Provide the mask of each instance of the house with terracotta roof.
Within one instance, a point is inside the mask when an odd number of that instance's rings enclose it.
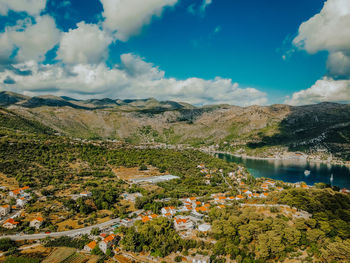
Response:
[[[149,216],[143,216],[141,219],[142,222],[145,223],[149,221],[150,221],[150,220]]]
[[[202,212],[200,213],[204,212],[208,212],[208,207],[204,206],[199,206],[201,207],[197,207],[195,208],[196,212]]]
[[[169,206],[171,207],[163,207],[161,210],[162,215],[170,214],[173,215],[176,213],[176,208],[173,206]]]
[[[149,221],[158,217],[158,215],[154,214],[150,215],[146,215],[141,217],[141,221],[144,223],[148,222]]]
[[[260,194],[256,193],[253,193],[253,197],[256,198],[260,198]]]
[[[174,220],[174,226],[177,231],[189,230],[194,228],[194,225],[192,221],[187,217],[175,217]]]
[[[26,190],[30,189],[30,187],[28,186],[26,186],[24,187],[10,191],[9,194],[12,197],[16,197],[21,194],[24,194]]]
[[[9,229],[11,229],[16,228],[19,223],[20,222],[16,222],[13,218],[11,218],[7,219],[3,224],[3,227]]]
[[[260,197],[265,198],[270,194],[265,192],[261,194]]]
[[[6,216],[10,211],[10,205],[4,205],[0,206],[0,216]]]
[[[99,243],[99,247],[103,253],[106,253],[107,249],[111,247],[115,244],[116,240],[116,235],[112,234],[108,236],[100,242]]]
[[[41,226],[44,220],[40,215],[39,217],[37,217],[30,221],[30,227],[35,227],[33,228],[39,229]]]
[[[236,200],[243,200],[244,198],[245,197],[241,195],[237,195],[236,198]]]
[[[86,245],[84,246],[84,250],[88,252],[90,252],[96,247],[97,243],[95,240],[93,241],[92,241]]]
[[[267,191],[269,189],[269,185],[264,183],[264,184],[261,185],[261,188],[265,191]]]

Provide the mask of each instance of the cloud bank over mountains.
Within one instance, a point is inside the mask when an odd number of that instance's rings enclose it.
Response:
[[[311,54],[322,51],[329,51],[327,64],[328,74],[322,79],[317,81],[313,86],[308,89],[300,91],[295,93],[284,102],[294,105],[298,105],[326,101],[341,101],[346,102],[350,101],[350,0],[327,0],[321,11],[307,21],[301,24],[299,28],[298,35],[294,38],[293,43],[298,49],[304,50]]]
[[[109,47],[126,41],[138,34],[155,19],[161,19],[167,10],[172,11],[181,0],[99,0],[103,9],[96,23],[81,21],[71,28],[65,31],[58,27],[54,17],[50,16],[46,9],[47,0],[1,0],[0,5],[0,16],[10,16],[13,12],[22,14],[15,23],[8,23],[0,34],[0,88],[33,95],[50,93],[58,95],[67,95],[75,97],[88,97],[137,98],[154,97],[160,99],[180,100],[195,104],[205,104],[224,103],[240,105],[268,104],[268,94],[254,88],[241,86],[232,79],[217,77],[209,80],[193,77],[185,79],[178,79],[166,76],[165,72],[138,55],[129,52],[120,56],[120,61],[116,64],[107,63],[109,56]],[[325,51],[329,53],[327,63],[327,74],[317,81],[310,88],[296,92],[285,99],[285,104],[298,105],[328,101],[350,102],[350,0],[327,0],[321,11],[300,25],[297,36],[293,39],[293,45],[299,50],[312,54]],[[188,6],[188,11],[203,16],[212,3],[212,0],[203,0]],[[64,6],[71,6],[70,2],[66,0]]]
[[[165,9],[174,7],[179,0],[151,0],[147,1],[131,0],[100,0],[104,10],[101,15],[102,19],[96,24],[89,24],[84,21],[79,22],[76,27],[64,32],[58,29],[54,19],[45,13],[46,0],[3,0],[0,4],[0,14],[8,15],[9,10],[16,12],[27,12],[27,18],[17,21],[16,25],[6,27],[5,31],[0,34],[0,79],[2,86],[9,90],[31,95],[46,94],[64,95],[81,98],[101,97],[122,98],[140,98],[153,97],[164,100],[180,100],[195,104],[227,103],[240,105],[267,104],[267,94],[256,89],[247,87],[241,87],[232,80],[218,77],[210,81],[195,77],[182,80],[165,77],[165,72],[142,58],[132,53],[122,54],[120,64],[107,67],[106,62],[110,44],[128,40],[132,36],[136,35],[156,17],[160,18]],[[44,63],[48,52],[55,52],[54,63]],[[201,12],[205,11],[212,1],[204,0],[201,6]]]

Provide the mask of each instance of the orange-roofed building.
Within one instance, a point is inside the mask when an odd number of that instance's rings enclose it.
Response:
[[[303,189],[309,189],[309,186],[304,184],[302,186]]]
[[[91,242],[84,246],[84,250],[90,252],[96,247],[97,243],[95,240]]]
[[[236,200],[240,200],[244,199],[244,196],[240,195],[237,195],[236,198]]]
[[[218,208],[225,208],[225,205],[219,205]]]
[[[149,216],[143,216],[142,219],[141,219],[143,223],[145,223],[149,221],[150,221],[150,220]]]
[[[270,194],[266,193],[263,193],[262,192],[261,197],[265,198]]]
[[[116,239],[116,235],[112,234],[108,236],[105,239],[99,243],[99,247],[103,253],[106,253],[107,249],[113,245],[115,243]]]
[[[157,218],[158,215],[154,214],[152,214],[151,217],[152,219]]]
[[[197,212],[207,212],[208,210],[208,208],[204,206],[200,206],[202,207],[197,207],[195,208]]]
[[[3,227],[9,229],[11,229],[16,228],[19,223],[20,222],[16,222],[13,218],[11,218],[7,219],[3,224]]]
[[[210,206],[211,205],[207,203],[203,205],[206,207],[209,208]]]
[[[195,228],[193,223],[189,218],[181,217],[177,217],[175,218],[174,219],[174,226],[177,231],[187,230]]]

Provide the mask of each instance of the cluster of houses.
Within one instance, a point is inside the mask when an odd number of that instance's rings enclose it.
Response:
[[[19,212],[11,216],[11,212],[20,208],[23,208],[31,198],[31,196],[29,192],[30,188],[29,186],[24,187],[9,191],[8,195],[10,199],[15,199],[16,201],[16,205],[10,205],[8,204],[0,205],[0,217],[2,218],[7,216],[10,218],[8,218],[3,222],[2,223],[2,227],[8,229],[12,229],[17,228],[17,226],[21,223],[15,220],[15,218],[21,213]],[[34,218],[29,221],[29,226],[34,228],[39,229],[44,221],[44,219],[40,216]]]
[[[115,245],[117,241],[117,236],[114,234],[107,235],[105,234],[101,234],[99,237],[103,239],[100,241],[94,240],[87,244],[84,248],[85,251],[90,252],[96,248],[98,246],[101,251],[106,254],[108,249],[114,250],[118,249],[115,246]]]

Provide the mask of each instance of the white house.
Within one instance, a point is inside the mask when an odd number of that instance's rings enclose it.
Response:
[[[6,216],[10,211],[10,206],[8,205],[3,205],[1,206],[0,207],[0,216]]]
[[[109,248],[115,243],[116,239],[116,235],[112,234],[110,235],[100,242],[99,243],[99,247],[103,253],[106,253],[107,249]]]
[[[34,219],[30,221],[30,227],[35,227],[33,228],[39,229],[41,226],[44,220],[42,217],[38,217],[34,218]]]
[[[27,200],[23,197],[22,197],[16,200],[16,206],[23,207],[24,207],[27,202]]]

